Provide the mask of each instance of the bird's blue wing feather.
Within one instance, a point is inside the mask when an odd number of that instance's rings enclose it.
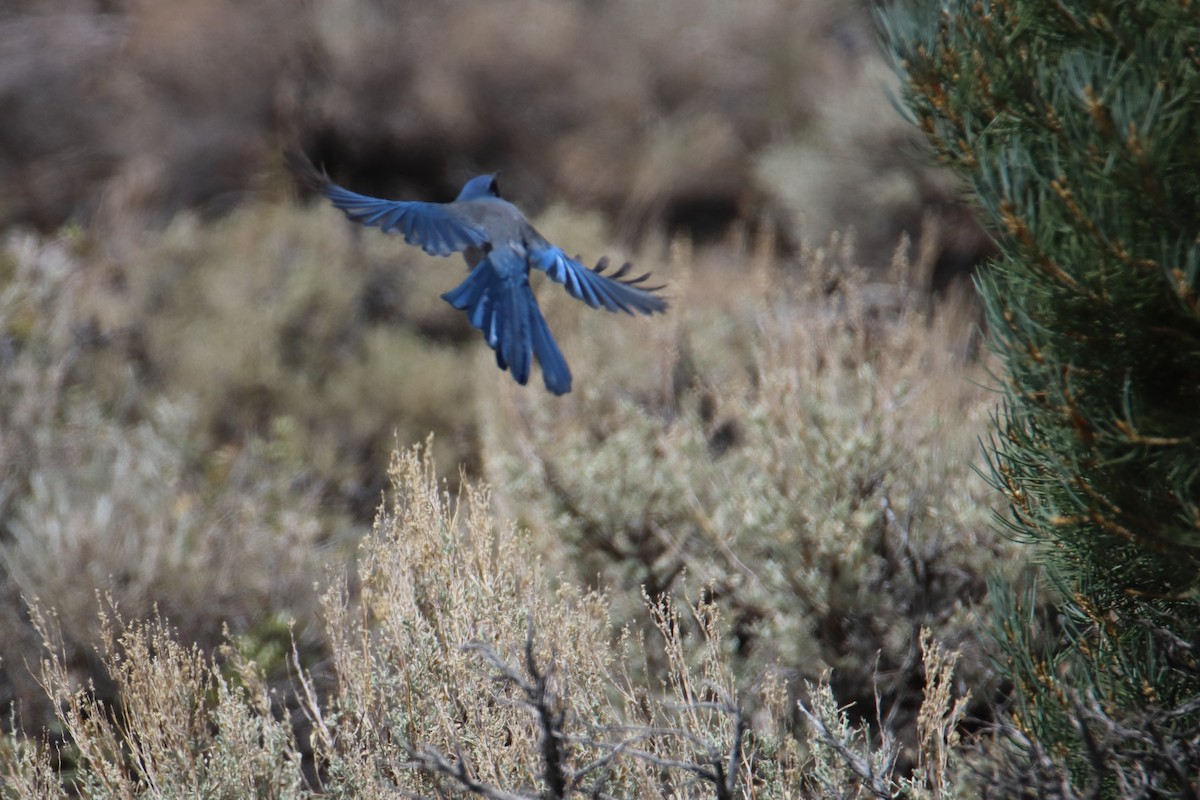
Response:
[[[410,201],[394,201],[370,197],[353,192],[331,183],[326,183],[322,189],[323,194],[352,220],[368,226],[376,226],[386,233],[400,233],[407,243],[420,247],[431,255],[444,256],[473,247],[483,247],[490,238],[485,230],[476,224],[460,216],[444,204]]]
[[[623,278],[630,268],[628,263],[611,275],[604,274],[608,260],[602,259],[595,268],[589,268],[569,257],[559,247],[547,246],[535,250],[530,255],[531,265],[545,272],[553,280],[564,285],[568,293],[593,308],[602,307],[610,311],[623,311],[631,315],[636,311],[647,315],[665,311],[667,304],[663,299],[652,293],[663,287],[647,287],[639,285],[649,278],[649,274],[627,279]]]

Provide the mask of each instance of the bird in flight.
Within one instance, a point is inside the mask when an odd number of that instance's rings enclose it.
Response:
[[[568,294],[593,308],[649,315],[666,310],[667,302],[655,293],[664,287],[645,285],[650,273],[628,278],[630,263],[607,275],[608,258],[602,258],[593,269],[585,266],[543,237],[516,206],[501,197],[495,175],[482,175],[469,179],[453,202],[441,203],[379,199],[359,194],[335,184],[301,153],[289,151],[287,160],[298,176],[354,221],[402,236],[406,242],[438,257],[462,252],[471,272],[459,286],[441,295],[450,305],[466,313],[470,325],[481,331],[501,370],[508,370],[519,385],[527,384],[534,357],[539,363],[547,390],[558,396],[571,391],[572,374],[542,315],[530,285],[530,269],[538,269],[565,287]]]

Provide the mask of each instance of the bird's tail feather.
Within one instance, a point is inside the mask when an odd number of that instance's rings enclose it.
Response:
[[[476,266],[461,285],[441,296],[452,306],[467,313],[469,323],[482,332],[488,344],[495,352],[499,368],[509,370],[516,382],[526,385],[534,356],[541,366],[546,388],[558,396],[571,390],[571,373],[541,313],[525,276],[501,276],[486,259]]]
[[[532,341],[534,352],[541,367],[546,388],[555,395],[567,394],[571,389],[572,377],[568,366],[551,333],[545,320],[536,304],[531,304]],[[532,291],[527,284],[526,289],[532,300]]]

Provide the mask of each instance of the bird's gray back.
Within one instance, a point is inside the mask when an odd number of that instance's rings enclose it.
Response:
[[[488,233],[490,248],[510,248],[517,252],[522,260],[526,260],[530,249],[545,245],[546,241],[532,226],[516,206],[500,198],[483,198],[478,200],[458,201],[448,204],[448,208],[457,215],[477,225]],[[469,268],[473,268],[486,254],[481,249],[472,247],[464,250],[463,255]]]
[[[458,215],[476,224],[488,233],[493,247],[521,244],[528,239],[532,228],[520,210],[510,202],[497,198],[486,198],[478,200],[459,201],[448,204],[448,208]]]

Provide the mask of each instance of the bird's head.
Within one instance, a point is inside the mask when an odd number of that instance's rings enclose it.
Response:
[[[501,197],[495,174],[475,176],[465,184],[457,197],[455,201],[466,201]]]

